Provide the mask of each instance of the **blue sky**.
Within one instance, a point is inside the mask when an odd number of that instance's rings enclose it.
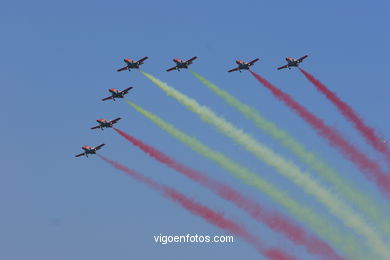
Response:
[[[98,118],[122,117],[118,127],[188,164],[232,185],[272,209],[287,212],[253,189],[240,183],[216,165],[193,152],[145,119],[124,102],[101,102],[111,88],[123,89],[130,85],[134,87],[128,98],[202,141],[232,157],[253,170],[267,173],[267,178],[295,195],[297,199],[326,215],[326,211],[289,182],[203,122],[172,99],[168,98],[137,71],[117,73],[116,69],[123,66],[123,58],[138,58],[149,56],[143,69],[206,105],[291,160],[296,159],[271,138],[260,132],[237,112],[211,93],[186,71],[166,73],[165,69],[173,65],[172,58],[198,57],[192,69],[257,109],[310,148],[359,186],[363,192],[369,192],[384,204],[375,187],[364,179],[355,167],[345,160],[300,119],[279,102],[247,73],[227,73],[237,59],[249,60],[257,57],[261,59],[252,69],[290,94],[346,136],[373,158],[377,156],[324,98],[295,70],[276,71],[276,67],[284,64],[284,57],[310,55],[301,66],[336,92],[385,137],[390,135],[390,128],[385,111],[389,111],[389,94],[388,77],[390,54],[387,28],[389,7],[388,1],[276,1],[167,1],[3,1],[0,10],[1,47],[0,60],[2,99],[0,106],[2,118],[2,137],[0,185],[0,203],[2,210],[0,221],[0,258],[12,260],[31,259],[85,260],[116,259],[236,259],[243,256],[247,259],[261,259],[255,250],[239,239],[235,244],[213,245],[158,245],[152,236],[162,234],[174,235],[193,234],[221,235],[225,233],[183,210],[157,193],[116,171],[96,157],[74,158],[83,145],[107,144],[101,153],[143,173],[162,183],[170,185],[247,226],[271,245],[278,245],[304,259],[312,259],[303,249],[295,247],[278,235],[255,223],[244,214],[204,189],[149,158],[112,131],[91,131]]]

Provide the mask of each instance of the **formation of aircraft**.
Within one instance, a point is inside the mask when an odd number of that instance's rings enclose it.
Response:
[[[100,124],[97,126],[95,126],[89,129],[96,129],[101,128],[99,129],[104,130],[104,128],[112,128],[114,124],[118,122],[121,118],[119,116],[118,118],[111,120],[107,120],[102,118],[100,119],[95,120]]]
[[[286,68],[291,69],[291,67],[298,67],[299,63],[301,63],[304,59],[308,57],[308,55],[306,55],[298,59],[293,59],[295,58],[288,57],[285,59],[287,62],[287,64],[283,66],[276,68],[279,70]]]
[[[130,71],[132,69],[139,69],[140,67],[148,57],[146,56],[136,61],[127,58],[123,59],[127,66],[117,69],[118,72],[126,70]],[[188,69],[189,67],[197,57],[195,56],[185,61],[177,58],[173,59],[176,65],[166,70],[167,72],[174,70],[180,71],[180,69]],[[108,90],[112,95],[101,100],[104,101],[112,99],[115,101],[116,98],[122,98],[133,88],[131,86],[121,91],[113,88]],[[240,60],[236,60],[238,67],[228,70],[228,72],[247,70],[257,62],[259,58],[254,59],[254,60],[247,62]],[[106,120],[102,118],[97,120],[99,125],[89,128],[92,129],[96,129],[100,128],[102,130],[105,128],[110,128],[122,118],[119,117],[112,120]],[[301,62],[308,57],[308,54],[298,59],[294,59],[289,57],[286,58],[287,64],[276,69],[280,70],[286,68],[291,69],[291,67],[298,67]],[[102,148],[106,144],[102,144],[94,147],[86,146],[81,147],[85,152],[76,155],[75,157],[85,156],[88,157],[88,154],[96,154],[96,151]],[[384,143],[387,143],[387,140],[383,140]]]
[[[115,101],[115,98],[124,98],[124,97],[128,92],[128,91],[132,89],[134,87],[130,87],[125,89],[121,91],[120,91],[116,89],[112,88],[108,90],[111,94],[111,96],[107,97],[102,99],[102,101],[104,101],[112,99]]]
[[[191,65],[194,60],[198,58],[196,56],[189,59],[187,61],[183,61],[183,60],[176,58],[172,60],[176,63],[176,66],[170,68],[166,70],[168,72],[174,70],[176,70],[180,71],[180,69],[185,68],[183,69],[188,69],[189,65]]]
[[[148,57],[146,56],[141,59],[137,61],[133,61],[132,59],[125,58],[124,61],[127,65],[126,66],[116,70],[118,71],[118,72],[126,70],[131,71],[131,69],[139,69],[140,67],[147,58],[148,60]]]
[[[88,154],[96,154],[96,151],[102,148],[105,144],[100,144],[100,145],[93,147],[87,146],[83,146],[82,148],[84,151],[85,152],[75,155],[75,157],[85,156],[88,157]]]
[[[141,59],[137,61],[127,58],[123,59],[127,66],[117,69],[118,72],[126,70],[130,71],[132,69],[139,69],[140,67],[148,57],[146,56]],[[170,71],[175,70],[180,71],[180,69],[188,69],[189,67],[197,57],[195,56],[185,61],[174,57],[173,61],[177,64],[175,66],[168,69],[166,71]],[[247,70],[256,63],[260,59],[256,58],[254,60],[247,62],[240,60],[236,60],[237,67],[228,71],[229,72]],[[287,64],[276,69],[280,70],[286,68],[291,69],[291,67],[298,67],[301,62],[309,56],[307,55],[303,56],[303,57],[296,59],[290,57],[286,57]]]
[[[236,60],[236,62],[238,65],[238,67],[230,70],[228,72],[238,71],[241,72],[241,70],[249,70],[250,66],[253,66],[255,62],[256,62],[260,59],[258,58],[255,59],[249,62],[245,62],[241,60]]]

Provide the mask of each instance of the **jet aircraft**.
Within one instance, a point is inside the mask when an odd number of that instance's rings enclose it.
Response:
[[[180,59],[176,58],[172,60],[176,63],[176,66],[170,68],[165,71],[169,71],[176,70],[180,71],[180,69],[185,68],[183,69],[188,69],[189,65],[191,65],[194,60],[198,58],[196,56],[186,61],[184,61]]]
[[[99,129],[104,130],[104,128],[112,128],[114,124],[118,122],[121,118],[119,116],[118,118],[111,120],[106,120],[102,118],[100,119],[95,120],[99,123],[99,125],[91,128],[89,129],[96,129],[101,128]]]
[[[291,67],[297,67],[299,66],[299,62],[300,64],[304,59],[308,57],[308,55],[306,55],[298,59],[296,59],[289,57],[286,58],[287,64],[276,69],[280,70],[286,68],[291,69]]]
[[[124,94],[125,96],[128,92],[128,91],[132,89],[134,87],[130,87],[125,89],[121,91],[120,91],[116,89],[112,88],[108,90],[111,94],[111,96],[107,97],[102,99],[102,101],[107,101],[105,100],[113,99],[115,102],[115,98],[124,98]]]
[[[249,62],[245,62],[241,60],[236,60],[236,62],[238,65],[238,67],[230,70],[227,72],[230,72],[237,71],[237,70],[241,72],[241,70],[249,70],[250,66],[253,66],[255,62],[256,62],[260,59],[258,58],[255,59]]]
[[[127,65],[126,66],[116,70],[118,71],[118,72],[126,70],[130,71],[132,69],[139,69],[140,67],[147,58],[148,60],[148,57],[146,55],[145,57],[137,61],[135,61],[131,59],[125,58],[124,61]]]
[[[85,156],[88,157],[88,154],[96,154],[96,151],[102,148],[105,144],[101,144],[101,145],[93,147],[87,146],[83,146],[82,148],[84,151],[85,152],[75,155],[75,157]]]

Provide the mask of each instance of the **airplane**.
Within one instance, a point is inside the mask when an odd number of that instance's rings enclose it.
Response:
[[[121,91],[120,91],[116,89],[112,88],[108,90],[112,95],[113,96],[107,97],[102,99],[102,101],[107,101],[105,100],[113,99],[115,102],[115,98],[124,98],[124,94],[125,96],[128,92],[128,91],[132,89],[134,87],[130,87],[126,89],[125,89]]]
[[[238,67],[230,70],[227,72],[230,72],[237,71],[237,70],[241,72],[241,70],[249,70],[249,67],[255,65],[253,64],[259,60],[259,58],[257,58],[249,62],[245,62],[241,60],[236,60],[236,62],[238,65]]]
[[[188,69],[189,65],[191,65],[194,60],[198,58],[196,56],[186,61],[184,61],[180,59],[176,58],[172,60],[176,63],[176,66],[173,67],[166,70],[168,72],[174,70],[178,70],[179,72],[181,68],[183,68]]]
[[[139,69],[140,67],[147,58],[148,60],[148,57],[146,55],[145,57],[137,61],[135,61],[131,59],[126,58],[125,57],[124,62],[128,65],[122,68],[116,70],[119,72],[125,70],[131,71],[129,70],[132,69]]]
[[[91,129],[96,129],[101,128],[99,129],[104,130],[104,128],[110,128],[121,119],[119,116],[118,118],[111,120],[100,119],[96,120],[99,124],[100,125],[90,128]]]
[[[299,63],[301,63],[304,59],[308,57],[308,55],[306,55],[298,59],[290,58],[292,57],[287,57],[286,60],[288,64],[280,67],[276,69],[280,70],[286,68],[291,69],[291,67],[298,67]]]
[[[96,151],[102,148],[105,144],[101,144],[98,146],[93,147],[87,146],[83,146],[82,148],[84,151],[85,152],[75,155],[75,157],[85,156],[88,157],[88,154],[96,154]]]

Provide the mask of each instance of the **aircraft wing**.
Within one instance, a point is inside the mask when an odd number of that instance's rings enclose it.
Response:
[[[177,66],[170,68],[166,70],[167,72],[178,69],[175,67]]]
[[[79,157],[85,155],[85,153],[82,153],[75,155],[75,157]]]
[[[102,148],[105,144],[101,144],[101,145],[95,147],[96,151]]]
[[[137,61],[137,63],[141,63],[147,59],[149,58],[146,56],[145,57]]]
[[[113,98],[112,96],[104,98],[101,100],[104,101],[109,100]]]
[[[190,63],[194,60],[198,58],[195,56],[193,57],[185,62]]]
[[[122,91],[124,94],[127,94],[129,90],[130,90],[134,87],[130,87],[125,89]]]
[[[118,72],[122,71],[127,70],[127,66],[119,69],[117,69],[117,73]]]
[[[257,58],[253,60],[247,63],[250,65],[252,65],[260,59],[258,58]]]
[[[100,128],[100,126],[96,126],[91,128],[89,129],[96,129]]]
[[[228,71],[229,72],[233,72],[239,70],[238,68],[235,68]]]
[[[283,65],[285,66],[282,66],[276,69],[280,70],[288,67],[288,65]]]
[[[306,55],[298,59],[298,62],[302,62],[304,59],[308,57],[308,55]]]
[[[118,118],[111,120],[112,123],[115,123],[121,119],[119,116]]]

